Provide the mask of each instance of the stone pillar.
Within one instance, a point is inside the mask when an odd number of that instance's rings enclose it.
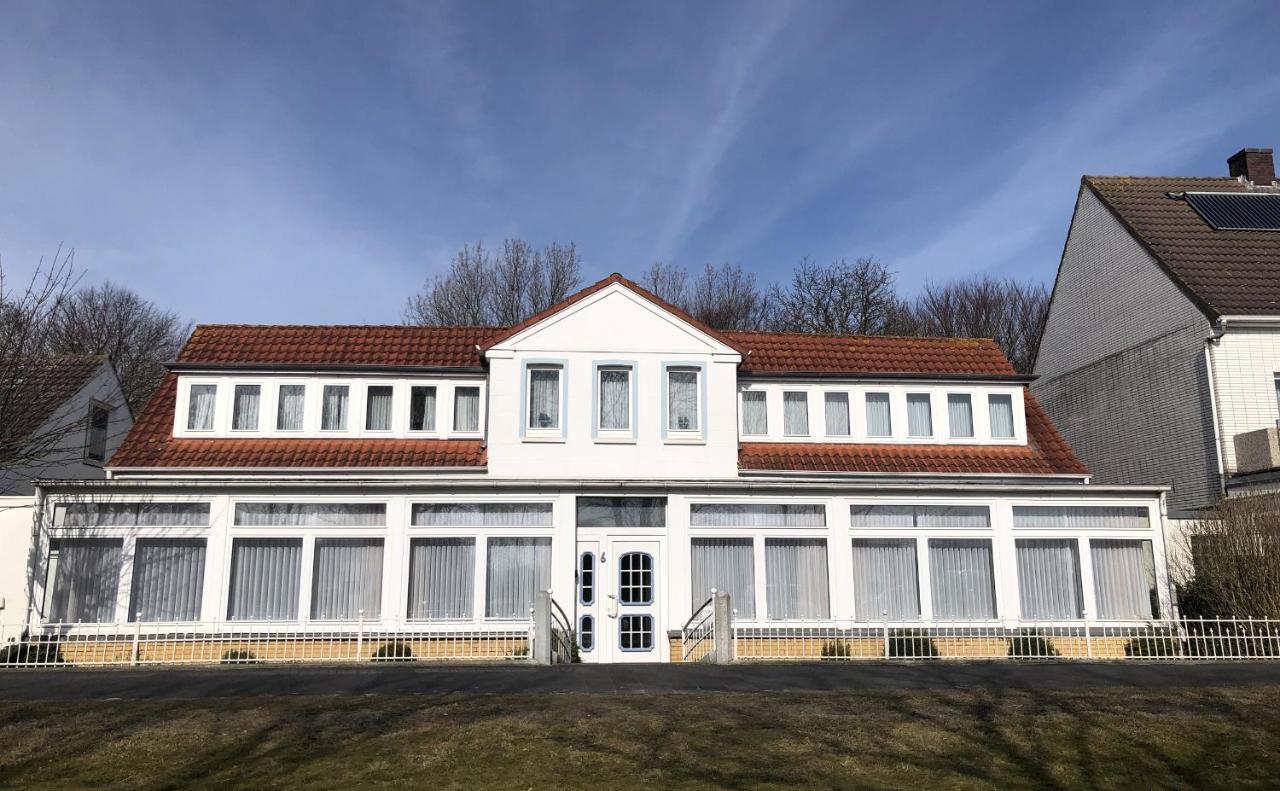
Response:
[[[551,665],[553,637],[552,629],[553,625],[551,595],[550,591],[537,591],[535,595],[534,610],[534,638],[531,657],[533,662],[540,665]]]
[[[713,613],[715,636],[714,657],[712,661],[716,664],[730,664],[734,659],[734,637],[732,620],[733,616],[730,600],[730,595],[725,591],[717,591],[714,596]]]

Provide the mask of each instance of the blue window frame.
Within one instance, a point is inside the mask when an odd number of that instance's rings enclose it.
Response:
[[[623,652],[645,652],[653,650],[654,641],[653,616],[646,614],[621,615],[619,619],[619,646]]]
[[[654,601],[654,560],[652,555],[642,552],[627,552],[618,559],[619,577],[619,602],[623,605],[639,606],[644,605],[652,605]]]
[[[594,597],[596,573],[596,560],[594,552],[585,552],[580,555],[578,575],[579,595],[579,603],[586,606],[591,606],[596,602]]]
[[[588,614],[580,617],[578,637],[580,650],[584,652],[591,652],[594,647],[594,617]]]

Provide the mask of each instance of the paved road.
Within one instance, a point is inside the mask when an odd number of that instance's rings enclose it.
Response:
[[[563,693],[567,692],[646,693],[713,691],[812,691],[872,689],[1031,688],[1230,686],[1280,685],[1280,662],[1147,664],[1067,663],[1022,664],[941,662],[925,664],[831,663],[716,666],[706,665],[590,665],[543,667],[517,665],[341,667],[293,666],[124,670],[0,670],[0,701],[207,698],[306,695],[395,695],[456,692],[477,693]]]

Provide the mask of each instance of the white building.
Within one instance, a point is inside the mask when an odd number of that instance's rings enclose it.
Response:
[[[1028,621],[1079,624],[1085,618],[1138,624],[1167,609],[1161,489],[1097,486],[991,341],[714,332],[616,274],[513,328],[200,326],[108,468],[109,481],[44,485],[40,613],[43,622],[143,622],[140,628],[330,630],[373,625],[384,631],[520,633],[537,590],[548,590],[578,627],[585,662],[667,661],[669,640],[713,588],[728,591],[739,622],[779,628],[859,623],[909,626],[951,621],[1011,628]]]

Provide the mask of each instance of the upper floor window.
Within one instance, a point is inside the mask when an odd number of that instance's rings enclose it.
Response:
[[[409,431],[434,431],[436,418],[436,388],[432,386],[412,386],[410,396],[410,402]]]
[[[990,430],[992,438],[1013,438],[1015,434],[1014,417],[1012,401],[1012,396],[1008,394],[992,394],[988,398],[990,421]]]
[[[281,384],[278,389],[276,429],[280,431],[301,431],[304,426],[305,395],[306,389],[305,385],[299,384]]]
[[[379,385],[367,387],[366,410],[366,430],[375,431],[390,431],[392,426],[393,386],[387,385]]]
[[[667,370],[668,384],[668,430],[674,432],[695,432],[700,430],[699,420],[700,404],[700,387],[699,378],[701,371],[696,368],[672,367]]]
[[[623,367],[603,367],[598,370],[598,429],[602,431],[631,431],[631,383],[632,369]]]
[[[808,414],[808,392],[794,391],[787,391],[783,393],[784,419],[784,434],[788,436],[805,436],[809,435]]]
[[[480,392],[480,387],[455,387],[454,394],[454,407],[453,428],[455,432],[479,432]]]
[[[892,435],[892,428],[890,398],[889,393],[866,393],[867,432],[868,436],[877,437],[888,437]]]
[[[933,436],[931,409],[931,396],[927,393],[908,393],[907,397],[908,433],[910,437],[929,437]]]
[[[560,429],[561,411],[561,387],[562,369],[557,366],[529,366],[528,371],[528,417],[527,428],[535,430],[556,430]]]
[[[768,434],[767,409],[767,392],[760,390],[742,392],[742,408],[743,434],[750,435],[764,435]]]
[[[89,461],[101,462],[105,461],[111,409],[106,406],[94,403],[90,404],[88,412],[85,456]]]
[[[824,396],[825,418],[825,427],[827,436],[849,436],[851,432],[849,401],[849,396],[847,392],[827,392]]]
[[[323,391],[323,397],[321,423],[321,429],[328,431],[342,431],[346,429],[349,397],[349,387],[345,385],[325,385]]]
[[[213,384],[192,384],[189,391],[188,417],[187,426],[188,430],[197,431],[212,431],[214,427],[214,416],[217,386]]]
[[[959,394],[953,393],[948,395],[948,408],[950,433],[953,438],[970,438],[974,436],[972,401],[970,394]]]
[[[259,426],[259,409],[261,393],[261,386],[254,384],[237,384],[234,388],[232,429],[238,431],[256,431]]]

